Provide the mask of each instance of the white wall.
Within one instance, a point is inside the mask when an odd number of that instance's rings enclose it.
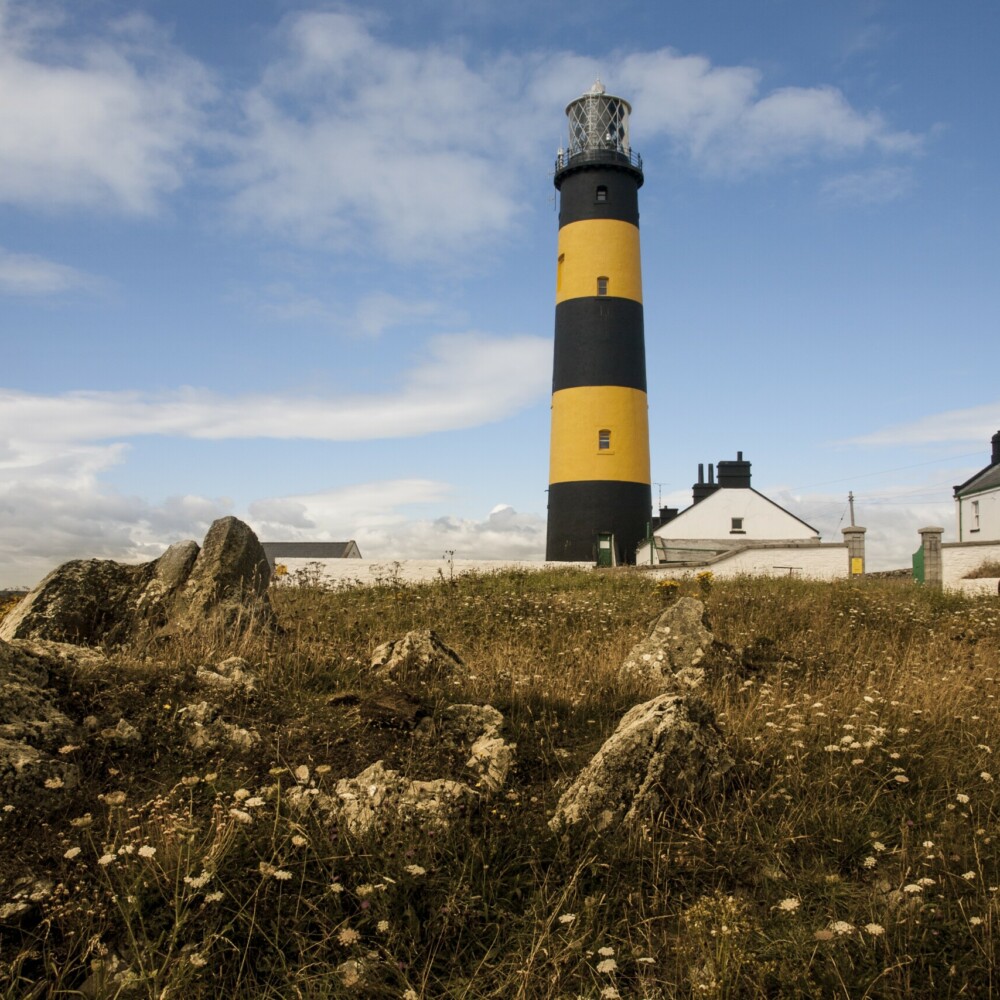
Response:
[[[372,585],[380,582],[387,583],[395,579],[407,582],[424,582],[449,578],[452,573],[457,577],[462,573],[473,572],[486,573],[509,569],[521,569],[532,571],[554,568],[578,568],[588,570],[593,568],[591,563],[550,563],[531,561],[455,559],[451,567],[446,559],[424,560],[358,559],[354,558],[325,560],[305,559],[284,559],[279,557],[275,562],[287,567],[289,574],[277,580],[294,584],[296,571],[303,570],[310,572],[319,563],[321,580],[326,584],[350,584]]]
[[[720,578],[744,575],[789,576],[800,578],[825,580],[846,578],[849,574],[847,545],[840,543],[799,546],[764,545],[748,547],[724,554],[695,567],[673,568],[662,564],[651,571],[659,577],[690,576],[707,569]]]
[[[1000,489],[989,492],[964,498],[956,502],[956,513],[958,517],[959,541],[963,542],[980,541],[1000,541]],[[979,531],[975,530],[974,502],[979,502]]]
[[[992,542],[957,544],[959,543],[944,543],[941,548],[942,564],[942,587],[950,589],[961,589],[965,591],[979,591],[987,584],[987,580],[964,580],[968,573],[976,569],[985,562],[1000,561],[1000,541]],[[996,581],[993,581],[992,592],[996,594]]]
[[[818,533],[799,520],[752,489],[746,488],[730,489],[719,489],[666,524],[656,529],[654,534],[665,539],[706,540],[712,539],[738,543],[745,540],[795,540],[818,539]],[[731,534],[731,522],[734,517],[743,518],[744,534]]]

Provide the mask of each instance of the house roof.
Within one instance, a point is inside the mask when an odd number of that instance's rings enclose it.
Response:
[[[958,498],[969,495],[1000,487],[1000,463],[995,463],[981,470],[964,483],[954,487],[954,497]]]
[[[703,499],[690,505],[668,522],[672,527],[689,512],[697,508],[720,494],[740,492],[744,489],[748,492],[752,493],[780,511],[788,517],[803,525],[818,536],[820,532],[814,527],[795,515],[752,487],[730,487],[718,489]]]
[[[262,547],[269,562],[273,563],[276,557],[295,558],[328,559],[355,557],[360,557],[360,553],[355,542],[352,540],[343,542],[262,542]]]

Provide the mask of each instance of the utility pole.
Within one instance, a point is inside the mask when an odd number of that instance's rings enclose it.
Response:
[[[849,500],[850,516],[850,523],[853,528],[855,525],[854,500],[854,492],[850,490],[848,500]]]

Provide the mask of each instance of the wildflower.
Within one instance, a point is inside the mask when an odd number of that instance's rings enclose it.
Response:
[[[89,827],[92,823],[92,815],[88,812],[82,816],[70,820],[70,826],[77,828],[82,828]]]
[[[982,918],[977,916],[971,916],[968,921],[971,926],[980,926],[983,922]]]
[[[934,847],[934,842],[929,840],[925,840],[921,845],[926,849],[930,849]]]
[[[292,836],[292,844],[297,847],[301,847],[305,846],[308,842],[307,838],[303,836],[299,835]]]
[[[605,958],[612,957],[615,953],[613,948],[605,946],[598,950],[598,954]]]
[[[936,884],[935,880],[930,877],[923,877],[917,880],[917,884],[923,887],[925,887]]]
[[[600,994],[601,1000],[620,1000],[620,992],[613,986],[606,986]]]
[[[877,841],[873,841],[872,845],[873,849],[877,852],[883,852],[887,849],[883,842]]]
[[[884,929],[882,925],[875,923],[869,923],[865,925],[864,930],[870,935],[876,937],[884,934]]]
[[[239,788],[233,794],[233,799],[239,802],[250,798],[250,793],[248,789],[244,788]]]
[[[957,802],[962,804],[966,804],[970,801],[970,797],[964,793],[957,793],[955,797]]]
[[[341,883],[334,881],[329,887],[329,891],[335,894],[339,894],[344,892],[344,888]]]
[[[377,929],[379,933],[387,933],[389,929],[390,925],[388,920],[382,920],[379,921],[377,925]]]
[[[205,886],[211,879],[211,874],[203,870],[200,876],[195,877],[189,875],[184,877],[183,881],[186,884],[197,890]]]
[[[99,796],[99,799],[103,800],[106,805],[114,807],[123,805],[126,800],[126,793],[119,790]]]
[[[79,745],[68,744],[59,748],[58,753],[62,755],[66,755],[76,751],[76,750],[80,749]]]
[[[635,959],[638,963],[651,965],[655,963],[655,958],[646,956]]]
[[[3,812],[8,813],[13,812],[16,807],[11,804],[5,804],[3,807]]]
[[[279,869],[274,870],[271,876],[280,881],[286,881],[292,879],[292,874],[290,871]]]
[[[838,745],[834,744],[824,746],[823,750],[826,752],[831,753],[838,752],[840,748]]]
[[[426,874],[426,870],[422,867],[415,864],[407,865],[405,869],[407,873],[414,877],[422,876]]]
[[[75,846],[70,848],[64,853],[63,857],[70,860],[78,856],[81,852],[81,847]]]
[[[247,808],[257,808],[264,805],[264,799],[259,796],[254,796],[245,800],[244,805]]]
[[[359,932],[352,928],[346,927],[338,931],[337,938],[340,944],[344,946],[349,946],[356,943],[360,940],[360,936]]]
[[[790,897],[781,900],[777,905],[778,909],[784,912],[793,912],[799,909],[800,905],[800,900],[794,897]]]
[[[401,996],[401,1000],[419,1000],[418,994],[411,988],[407,988]]]
[[[192,787],[198,784],[202,779],[198,776],[186,776],[181,779],[181,784],[185,787]]]
[[[896,774],[894,780],[898,783],[903,784],[908,783],[910,779],[904,774]]]
[[[102,866],[106,866],[112,863],[116,859],[116,855],[112,853],[106,853],[98,859],[98,864]]]
[[[990,772],[984,771],[980,773],[980,778],[985,782],[989,783],[993,781],[993,776]]]
[[[968,881],[974,881],[978,875],[973,871],[969,871],[960,876],[964,879]]]
[[[905,893],[912,894],[921,893],[923,890],[922,886],[912,883],[904,886],[902,890]]]
[[[57,776],[45,780],[44,786],[49,789],[58,789],[63,788],[65,784],[62,778]]]
[[[617,968],[617,963],[614,958],[606,958],[597,964],[596,969],[599,973],[613,973]]]
[[[868,856],[864,858],[862,863],[864,868],[874,868],[876,865],[876,858],[873,856]]]
[[[851,934],[855,929],[854,925],[846,921],[840,920],[830,922],[829,929],[835,934],[841,936]]]
[[[216,891],[205,895],[204,900],[207,903],[213,903],[221,901],[224,895],[222,891]]]
[[[149,845],[143,845],[138,851],[139,856],[145,858],[152,858],[156,853],[156,848]]]
[[[250,824],[253,820],[251,814],[239,809],[231,808],[228,815],[241,824]]]
[[[851,760],[851,765],[858,766],[865,762],[863,758],[855,758]]]
[[[558,919],[559,923],[566,925],[572,924],[576,919],[576,915],[571,913],[566,913],[561,915],[560,915]]]
[[[189,955],[189,960],[190,964],[197,968],[204,967],[207,963],[207,959],[200,953],[194,952]]]
[[[294,776],[299,783],[304,783],[308,782],[310,775],[310,768],[306,765],[301,765],[293,771]]]

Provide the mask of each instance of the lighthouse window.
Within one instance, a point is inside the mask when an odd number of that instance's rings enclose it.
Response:
[[[609,450],[610,448],[611,431],[607,429],[600,429],[598,436],[598,444],[599,450]]]
[[[607,186],[601,185],[596,188],[596,202],[601,203],[605,203],[607,200]]]
[[[608,296],[608,277],[604,276],[597,277],[597,296]]]

